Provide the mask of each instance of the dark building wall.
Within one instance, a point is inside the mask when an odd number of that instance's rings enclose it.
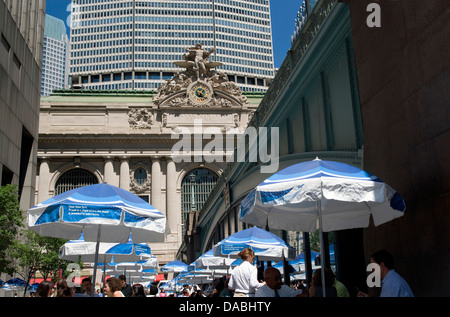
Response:
[[[384,0],[380,1],[358,0],[347,0],[350,5],[352,29],[364,132],[364,169],[376,175],[401,193],[406,202],[407,208],[404,217],[378,227],[370,227],[364,231],[364,242],[366,262],[375,250],[385,248],[393,253],[397,270],[410,284],[416,296],[449,296],[450,268],[450,100],[449,52],[450,30],[450,2],[446,0]],[[369,3],[379,3],[381,10],[381,27],[368,28],[366,20],[369,14],[367,7]]]

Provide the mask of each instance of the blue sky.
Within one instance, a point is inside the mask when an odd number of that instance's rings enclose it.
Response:
[[[274,61],[275,67],[280,67],[286,56],[287,52],[291,46],[291,38],[294,28],[294,21],[302,0],[271,0],[272,31],[273,35]],[[69,14],[67,7],[71,2],[71,0],[46,0],[47,5],[46,12],[47,13],[64,21],[66,21]]]

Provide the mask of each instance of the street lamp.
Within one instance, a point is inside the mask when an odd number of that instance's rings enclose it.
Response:
[[[193,171],[190,175],[191,189],[191,209],[190,207],[191,212],[194,211],[196,211],[195,200],[195,194],[194,190],[195,180],[195,175]]]

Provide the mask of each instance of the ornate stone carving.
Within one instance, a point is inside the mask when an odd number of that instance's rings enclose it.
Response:
[[[184,60],[174,62],[175,65],[186,68],[184,72],[176,72],[173,78],[167,80],[158,88],[158,92],[153,98],[153,102],[157,105],[161,106],[178,107],[186,106],[191,107],[241,107],[247,103],[247,99],[235,83],[229,81],[227,76],[223,73],[212,69],[222,65],[220,62],[211,62],[207,59],[214,50],[207,51],[203,49],[201,44],[196,44],[195,46],[187,49],[188,53],[183,55]]]
[[[148,109],[142,108],[131,108],[128,114],[128,121],[130,125],[131,128],[136,129],[146,129],[150,128],[153,123],[153,114]]]
[[[146,178],[145,182],[141,184],[137,182],[135,177],[135,173],[139,168],[143,168],[142,166],[139,166],[135,167],[130,167],[130,190],[136,194],[140,194],[144,193],[150,189],[151,179],[150,181],[150,176],[147,172],[146,174]]]

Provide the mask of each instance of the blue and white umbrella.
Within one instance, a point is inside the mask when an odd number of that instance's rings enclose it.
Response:
[[[162,213],[136,195],[117,187],[104,183],[81,187],[62,193],[39,204],[28,210],[28,227],[39,234],[46,236],[62,238],[69,240],[78,239],[83,231],[85,241],[127,243],[131,232],[134,243],[138,243],[158,241],[163,241],[166,224],[166,218]]]
[[[133,243],[130,236],[129,242],[125,244],[102,242],[99,245],[98,256],[104,263],[114,261],[118,262],[133,261],[138,261],[143,259],[152,257],[151,250],[147,244],[143,243],[139,244]],[[80,260],[83,262],[94,262],[95,258],[96,242],[88,242],[84,240],[84,234],[77,240],[71,240],[65,243],[59,250],[59,258],[62,259],[74,262]]]
[[[213,254],[216,256],[225,256],[236,259],[239,252],[246,248],[251,248],[260,261],[276,261],[294,259],[295,257],[295,250],[282,239],[268,231],[255,227],[251,228],[245,229],[227,237],[218,243],[213,248]]]
[[[371,215],[375,226],[379,225],[399,217],[403,216],[406,207],[402,197],[392,188],[375,176],[358,168],[342,163],[316,159],[312,161],[299,163],[281,170],[261,183],[241,202],[240,219],[244,222],[254,225],[263,227],[267,225],[272,229],[278,229],[309,232],[313,232],[317,229],[326,232],[346,229],[368,227]]]
[[[305,253],[303,252],[297,256],[295,260],[289,262],[289,263],[296,271],[297,272],[304,272],[305,270]],[[316,268],[320,268],[320,266],[316,265],[315,262],[315,258],[320,255],[320,253],[315,251],[310,250],[311,260],[311,266],[314,271]]]
[[[323,250],[322,232],[368,227],[371,216],[375,227],[379,225],[397,218],[403,216],[406,208],[403,198],[393,189],[377,177],[361,169],[343,163],[316,159],[316,160],[299,163],[286,168],[276,173],[261,183],[241,202],[240,217],[241,221],[258,226],[268,226],[273,229],[277,229],[310,232],[320,229],[321,250]],[[321,280],[325,282],[323,275]]]
[[[93,280],[95,284],[96,272],[100,242],[106,242],[127,243],[131,233],[133,243],[164,241],[164,234],[166,226],[166,218],[162,213],[139,197],[123,189],[107,184],[95,184],[78,188],[62,193],[39,204],[29,209],[27,223],[29,228],[39,234],[46,236],[62,238],[69,240],[78,239],[83,231],[85,241],[97,242],[96,247]]]
[[[115,263],[115,268],[116,270],[125,272],[129,270],[141,271],[145,269],[156,269],[159,267],[157,258],[153,256],[150,257],[139,261],[122,262],[120,263]]]
[[[28,284],[22,279],[18,278],[14,278],[5,282],[3,286],[5,288],[23,287],[24,287]]]
[[[279,270],[281,274],[285,274],[284,269],[286,267],[284,261],[280,261],[275,264],[275,265],[271,266]],[[290,274],[297,271],[296,270],[295,268],[292,264],[291,265],[292,261],[288,261],[287,268],[288,268],[288,272],[286,273]]]
[[[231,264],[234,260],[234,259],[224,257],[220,255],[215,255],[212,248],[210,250],[206,252],[196,259],[189,267],[189,268],[198,269],[229,269]]]
[[[213,281],[213,277],[211,273],[209,272],[183,272],[178,275],[176,279],[178,283],[182,283],[195,284],[199,283],[202,284],[209,283]]]
[[[161,267],[161,271],[164,272],[177,272],[175,273],[183,272],[187,272],[188,270],[188,266],[187,264],[183,262],[178,260],[175,260],[168,263]]]

